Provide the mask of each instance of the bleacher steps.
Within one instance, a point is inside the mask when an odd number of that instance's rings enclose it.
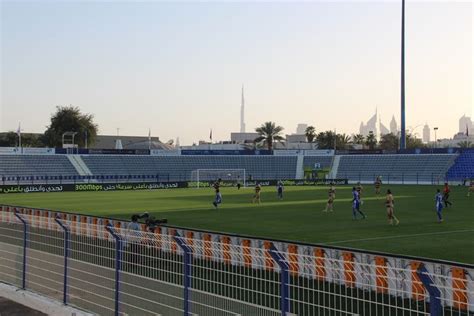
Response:
[[[88,175],[92,175],[92,173],[90,170],[79,155],[67,155],[68,160],[69,160],[76,170],[79,175],[84,176]]]
[[[304,156],[303,154],[299,154],[297,155],[296,172],[296,179],[304,179],[304,167],[303,169],[304,161]]]
[[[328,176],[330,180],[331,179],[336,179],[337,177],[338,170],[341,157],[340,155],[335,155],[333,159],[333,160],[332,164],[331,169]]]

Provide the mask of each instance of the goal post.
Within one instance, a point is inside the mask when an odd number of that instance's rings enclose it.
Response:
[[[246,185],[246,169],[197,169],[192,171],[191,176],[191,181],[196,183],[196,187],[199,188],[201,182],[208,182],[215,181],[220,178],[224,183],[240,183],[244,188]]]

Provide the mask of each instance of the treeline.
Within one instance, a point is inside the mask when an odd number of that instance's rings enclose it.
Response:
[[[94,123],[94,118],[92,114],[83,114],[78,107],[72,106],[58,106],[55,113],[51,115],[50,123],[43,134],[21,133],[21,147],[62,147],[64,133],[75,133],[74,138],[74,143],[80,147],[84,147],[87,141],[89,145],[95,142],[98,130],[98,125]],[[15,147],[19,146],[19,140],[20,136],[18,132],[12,131],[0,134],[0,147]]]
[[[346,134],[339,134],[333,131],[326,131],[317,133],[314,126],[307,126],[305,133],[306,139],[308,143],[316,143],[319,149],[334,149],[341,150],[357,148],[369,149],[396,150],[399,148],[399,135],[395,135],[391,133],[381,136],[379,142],[374,133],[370,133],[366,137],[360,134],[351,136]],[[255,139],[255,147],[264,146],[271,150],[275,143],[281,143],[285,140],[282,135],[284,128],[275,124],[274,122],[265,122],[260,127],[256,128],[256,132],[261,136]],[[406,139],[407,148],[423,148],[427,146],[423,143],[421,139],[417,138],[410,134],[407,134],[407,141]]]

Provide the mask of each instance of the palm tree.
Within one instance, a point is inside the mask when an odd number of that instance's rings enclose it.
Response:
[[[369,132],[369,134],[366,138],[366,145],[370,148],[368,149],[373,150],[375,147],[377,143],[376,137],[375,136],[373,132]]]
[[[349,135],[343,134],[338,134],[336,140],[336,149],[348,149],[351,143],[351,138]]]
[[[260,136],[255,139],[255,142],[258,143],[262,142],[266,144],[268,149],[271,150],[273,149],[273,143],[276,141],[280,142],[284,140],[284,139],[280,134],[283,130],[284,128],[280,126],[275,126],[277,125],[273,122],[269,121],[270,122],[266,122],[256,129],[256,131]]]
[[[355,134],[357,135],[353,135],[353,142],[354,144],[363,145],[364,143],[364,136],[361,134]]]
[[[318,148],[321,149],[334,149],[336,137],[335,133],[332,131],[324,131],[326,132],[321,132],[316,136],[316,140],[318,144]]]
[[[305,131],[305,135],[309,143],[312,143],[316,136],[316,134],[315,127],[311,126],[308,126]]]
[[[473,147],[474,145],[474,144],[469,141],[470,140],[465,140],[467,141],[462,141],[458,143],[458,146],[461,148],[466,148]]]

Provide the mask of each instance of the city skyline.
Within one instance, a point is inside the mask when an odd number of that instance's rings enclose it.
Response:
[[[25,132],[43,132],[49,123],[49,117],[57,105],[77,105],[83,112],[94,114],[101,134],[113,135],[118,127],[123,135],[147,135],[150,127],[153,135],[163,140],[179,138],[183,145],[208,139],[209,129],[213,130],[213,140],[227,140],[230,134],[246,127],[247,133],[270,119],[283,127],[288,135],[300,121],[315,126],[317,131],[334,130],[348,134],[357,133],[361,121],[370,116],[376,104],[382,113],[392,113],[399,123],[400,88],[399,79],[400,2],[365,3],[353,2],[195,4],[147,3],[70,3],[44,2],[36,3],[3,1],[1,5],[2,31],[0,131],[16,130],[19,120]],[[428,123],[439,128],[437,137],[452,137],[457,131],[457,120],[463,115],[474,117],[472,97],[472,4],[468,2],[417,2],[408,0],[406,4],[407,24],[407,102],[407,127]],[[442,17],[446,24],[438,25],[435,21]],[[239,109],[243,119],[245,101],[245,122],[239,119]],[[121,24],[111,27],[120,18]],[[207,19],[198,19],[199,14]]]

